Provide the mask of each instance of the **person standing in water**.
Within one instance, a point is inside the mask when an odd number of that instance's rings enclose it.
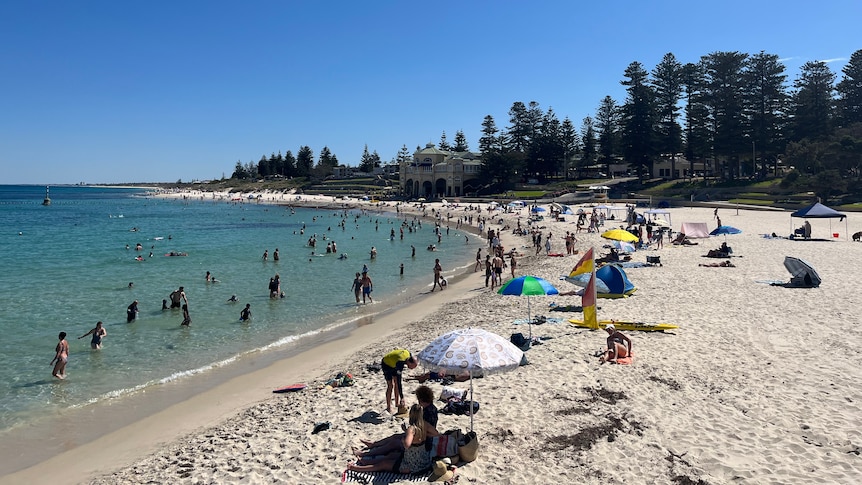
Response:
[[[240,317],[240,321],[246,321],[250,320],[251,316],[250,304],[246,304],[245,308],[241,311]]]
[[[176,308],[181,308],[181,302],[188,304],[186,295],[184,291],[184,287],[180,286],[177,290],[173,292],[169,295],[171,302],[170,307],[171,309]]]
[[[432,292],[439,286],[442,291],[443,287],[440,283],[441,278],[442,274],[442,267],[440,263],[439,259],[435,259],[435,264],[433,268],[434,276],[434,283],[432,287]]]
[[[52,373],[53,376],[59,379],[65,379],[66,376],[65,371],[66,365],[68,360],[69,348],[68,342],[65,340],[66,336],[66,332],[60,332],[58,337],[59,341],[55,349],[55,355],[49,364],[54,366]]]
[[[362,290],[362,280],[361,273],[357,272],[353,281],[351,290],[353,290],[355,296],[356,304],[360,303],[360,297]]]
[[[373,298],[372,300],[371,294],[373,290],[373,283],[367,272],[362,274],[362,283],[361,281],[362,289],[362,296],[363,304],[367,303],[366,302],[366,298],[373,303]]]
[[[183,326],[188,326],[191,324],[191,320],[187,304],[183,304],[182,307],[183,316],[184,318],[181,324]]]
[[[77,338],[81,339],[87,336],[92,335],[91,344],[91,348],[95,350],[97,349],[101,349],[102,340],[107,334],[106,330],[105,330],[101,321],[98,321],[95,328],[91,329],[90,331],[83,335]]]
[[[135,320],[139,311],[138,308],[138,300],[134,300],[127,308],[127,323],[130,323]]]

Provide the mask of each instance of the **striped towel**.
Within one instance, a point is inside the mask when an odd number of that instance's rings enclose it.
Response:
[[[352,482],[366,484],[387,484],[400,481],[419,482],[426,482],[430,475],[430,471],[423,474],[401,474],[393,472],[385,472],[381,471],[375,472],[362,472],[350,470],[345,470],[342,475],[341,482],[346,483]]]

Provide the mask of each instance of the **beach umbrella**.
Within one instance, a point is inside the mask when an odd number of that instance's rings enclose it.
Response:
[[[662,227],[671,227],[670,223],[664,219],[659,217],[657,217],[651,221],[652,225]]]
[[[639,239],[639,238],[633,234],[625,230],[621,229],[614,229],[604,232],[601,237],[612,240],[636,243]]]
[[[533,276],[521,276],[510,280],[502,285],[497,294],[512,296],[527,296],[528,306],[529,339],[532,339],[531,328],[530,301],[530,296],[559,294],[559,292],[551,283],[544,279]]]
[[[546,210],[545,208],[539,207],[534,207],[532,210],[532,212],[545,212]]]
[[[710,236],[724,235],[726,240],[727,234],[740,234],[743,232],[739,229],[731,226],[722,225],[710,232]]]
[[[633,243],[623,241],[614,240],[613,239],[611,243],[617,250],[628,253],[636,252],[636,248]]]
[[[470,430],[473,431],[473,378],[511,371],[518,368],[523,358],[523,352],[505,338],[483,329],[467,328],[452,331],[436,338],[417,354],[417,359],[430,370],[456,376],[468,373],[470,377]]]

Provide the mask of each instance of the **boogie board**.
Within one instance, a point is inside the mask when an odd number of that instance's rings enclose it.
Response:
[[[276,393],[281,393],[294,392],[302,390],[306,388],[306,384],[298,383],[287,386],[275,389],[271,392]]]
[[[618,330],[635,331],[662,331],[671,330],[679,328],[677,325],[666,323],[651,324],[640,322],[613,321],[607,320],[598,321],[599,328],[603,329],[607,325],[613,323]],[[586,328],[590,328],[589,325],[580,320],[569,320],[570,323],[578,327]]]

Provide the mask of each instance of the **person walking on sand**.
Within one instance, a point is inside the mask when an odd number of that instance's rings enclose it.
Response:
[[[441,278],[442,274],[442,267],[440,263],[439,259],[435,259],[435,264],[433,268],[434,276],[434,283],[432,287],[432,292],[439,286],[442,291],[443,287],[440,283]]]
[[[491,290],[493,291],[498,284],[502,285],[503,259],[500,255],[495,255],[492,261],[493,272],[492,279]]]
[[[515,272],[517,265],[517,261],[514,250],[513,249],[510,253],[510,264],[509,262],[511,273],[511,277],[515,279]]]
[[[88,332],[77,338],[81,339],[87,336],[92,335],[91,342],[91,348],[95,350],[101,349],[102,340],[107,334],[107,333],[103,326],[103,322],[98,321],[95,327]]]
[[[52,374],[55,377],[62,380],[66,378],[65,370],[68,359],[69,349],[69,344],[65,339],[67,334],[64,332],[60,332],[58,336],[59,341],[55,349],[55,355],[49,364],[54,366]]]
[[[481,265],[481,253],[482,249],[481,247],[477,250],[476,257],[476,263],[474,267],[474,272],[478,271]]]
[[[486,255],[485,262],[485,287],[489,287],[489,282],[492,278],[493,272],[490,253],[489,255]]]
[[[357,305],[360,301],[360,297],[362,290],[362,280],[361,273],[357,272],[353,281],[351,290],[352,289],[354,293]]]
[[[373,303],[373,298],[372,300],[371,294],[373,290],[373,283],[367,272],[363,272],[361,276],[362,300],[363,304],[367,303],[366,302],[366,298]]]

